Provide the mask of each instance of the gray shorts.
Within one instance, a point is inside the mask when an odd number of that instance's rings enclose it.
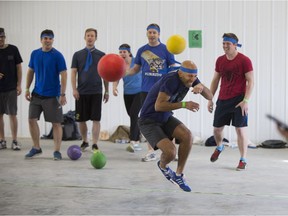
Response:
[[[51,98],[47,98],[43,99],[33,96],[32,97],[29,107],[29,119],[40,119],[40,116],[43,110],[45,121],[53,123],[62,123],[63,121],[63,114],[62,107],[59,103],[57,98],[55,97]]]
[[[17,115],[17,91],[15,90],[11,90],[13,91],[4,92],[0,92],[0,114],[15,115]]]
[[[176,118],[172,116],[170,117],[169,117],[168,121],[164,123],[160,123],[155,121],[151,119],[141,119],[141,117],[138,121],[138,124],[141,132],[146,139],[152,147],[156,150],[158,149],[157,147],[157,143],[166,138],[173,140],[173,139],[172,135],[175,129],[178,125],[182,124],[182,122]]]

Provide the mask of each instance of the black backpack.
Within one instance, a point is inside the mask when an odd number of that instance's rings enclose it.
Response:
[[[287,143],[281,140],[265,140],[265,141],[261,143],[262,144],[257,147],[268,148],[286,148],[286,145]]]
[[[79,132],[78,126],[75,120],[75,111],[68,111],[67,113],[63,115],[63,117],[64,121],[61,124],[63,129],[63,133],[62,140],[81,140],[81,136]],[[52,127],[48,135],[44,135],[40,138],[43,139],[53,139],[53,129]]]
[[[205,145],[206,146],[217,146],[216,142],[214,138],[214,136],[211,136],[206,140]],[[222,141],[225,142],[229,143],[229,141],[225,138],[224,137]]]

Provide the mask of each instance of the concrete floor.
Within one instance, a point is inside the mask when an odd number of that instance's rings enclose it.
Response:
[[[65,141],[62,145],[63,161],[52,161],[53,145],[52,140],[42,140],[42,146],[43,154],[34,159],[25,160],[24,155],[31,149],[31,139],[21,139],[22,150],[17,152],[10,149],[0,150],[0,215],[9,215],[288,215],[288,149],[249,149],[249,165],[247,171],[235,171],[239,157],[238,149],[226,148],[220,159],[212,164],[209,159],[215,147],[209,147],[194,145],[187,164],[185,173],[187,181],[192,188],[190,193],[184,192],[166,180],[159,171],[155,161],[145,163],[140,161],[146,150],[146,144],[140,144],[145,149],[134,154],[125,151],[126,145],[100,141],[99,146],[107,158],[107,164],[103,169],[99,170],[93,168],[90,163],[91,151],[84,152],[79,160],[73,161],[67,157],[66,150],[71,144],[79,144],[81,141]],[[172,162],[170,166],[174,170],[177,162]],[[161,152],[157,152],[158,158]]]

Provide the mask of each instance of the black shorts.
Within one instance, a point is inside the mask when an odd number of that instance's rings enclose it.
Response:
[[[141,117],[138,121],[138,124],[141,132],[146,139],[152,147],[156,150],[158,149],[157,147],[157,143],[161,141],[162,139],[167,138],[171,140],[173,140],[173,139],[172,135],[176,127],[182,123],[181,121],[172,116],[168,119],[168,121],[164,123],[160,123],[155,121],[151,119],[141,119]]]
[[[235,108],[237,104],[241,102],[243,100],[244,96],[245,95],[242,95],[226,100],[217,100],[216,105],[216,109],[214,115],[213,127],[222,127],[226,125],[230,125],[230,124],[232,120],[232,125],[235,127],[246,127],[248,124],[248,116],[246,115],[242,116],[242,112],[241,107],[239,107]]]
[[[80,96],[79,100],[76,100],[75,105],[76,109],[75,116],[75,120],[78,122],[82,122],[90,120],[95,121],[99,121],[101,120],[102,104],[102,94],[94,94],[92,95],[80,95]]]

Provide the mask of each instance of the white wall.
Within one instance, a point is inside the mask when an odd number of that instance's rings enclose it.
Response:
[[[31,1],[22,1],[6,2],[0,1],[0,26],[5,28],[8,43],[15,44],[20,50],[23,60],[23,81],[22,86],[25,90],[25,78],[31,51],[41,46],[39,37],[42,30],[47,28],[53,30],[55,34],[54,47],[62,52],[65,57],[69,73],[73,53],[85,46],[84,33],[86,28],[93,27],[98,30],[97,48],[107,53],[118,53],[118,46],[123,43],[130,43],[134,55],[139,47],[147,43],[146,32],[147,25],[151,23],[158,23],[161,28],[161,41],[165,43],[169,36],[176,34],[182,34],[188,41],[188,30],[202,30],[203,48],[186,48],[184,52],[175,57],[179,61],[190,59],[195,61],[199,69],[199,79],[209,87],[214,71],[215,58],[223,54],[222,45],[222,36],[224,32],[234,32],[239,38],[239,43],[243,44],[239,51],[249,56],[253,63],[255,74],[255,88],[249,103],[249,137],[254,142],[260,142],[267,139],[281,138],[275,129],[275,125],[265,118],[265,114],[270,113],[288,121],[288,78],[287,74],[288,50],[287,36],[288,28],[288,3],[284,1],[96,1],[90,2],[66,1],[62,2],[52,1],[47,2]],[[198,96],[190,94],[186,98],[198,101],[202,107],[198,113],[193,113],[183,109],[175,111],[175,115],[181,119],[196,135],[206,138],[212,134],[212,126],[213,116],[206,109],[207,102]],[[129,120],[125,110],[122,96],[114,97],[111,93],[110,101],[103,105],[102,120],[102,128],[112,132],[120,124],[129,125]],[[28,104],[23,94],[18,98],[19,108],[19,137],[29,137],[28,120]],[[72,95],[69,75],[67,95],[68,102],[63,111],[74,110],[74,101]],[[236,136],[233,127],[226,127],[224,136],[230,140],[235,140]],[[40,122],[41,134],[50,132],[50,123],[46,124],[42,117]],[[7,120],[5,127],[7,136],[10,136],[9,124]]]

